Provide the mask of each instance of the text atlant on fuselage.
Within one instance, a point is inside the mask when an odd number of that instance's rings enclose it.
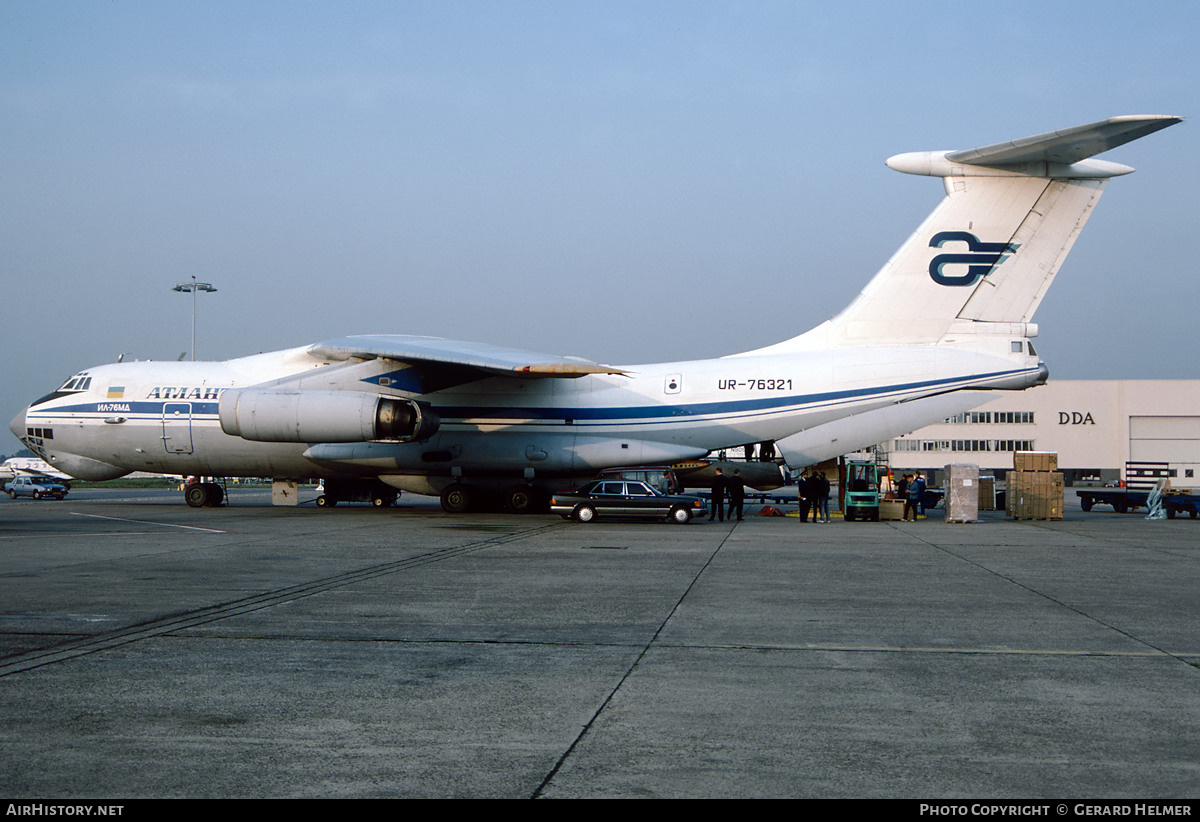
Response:
[[[157,386],[148,391],[147,399],[164,399],[183,400],[187,399],[204,400],[216,400],[224,389],[213,387],[189,387]]]

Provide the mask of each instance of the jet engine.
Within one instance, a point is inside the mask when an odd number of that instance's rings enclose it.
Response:
[[[228,389],[220,395],[219,417],[222,430],[227,434],[252,441],[311,443],[386,440],[405,442],[429,439],[440,427],[440,418],[427,403],[414,400],[388,398],[359,392],[270,389]]]

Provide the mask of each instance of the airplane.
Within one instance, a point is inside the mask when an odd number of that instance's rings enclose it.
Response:
[[[946,196],[845,310],[809,331],[770,346],[705,360],[618,366],[475,343],[405,335],[350,336],[222,362],[123,362],[86,369],[17,415],[9,427],[30,450],[73,478],[102,481],[138,471],[219,477],[254,476],[282,483],[321,477],[330,501],[366,492],[385,505],[400,491],[439,496],[446,512],[464,512],[498,499],[515,511],[543,510],[549,494],[610,467],[669,464],[765,441],[793,468],[815,464],[977,407],[995,390],[1020,390],[1046,382],[1048,370],[1033,348],[1033,315],[1110,179],[1134,170],[1093,156],[1180,122],[1177,116],[1133,114],[972,149],[898,154],[885,162],[897,172],[942,178]],[[196,507],[221,503],[220,487],[210,482],[185,486],[185,501]]]
[[[12,457],[0,464],[0,483],[19,476],[33,476],[48,477],[61,480],[70,480],[69,476],[55,469],[42,459],[31,457]]]

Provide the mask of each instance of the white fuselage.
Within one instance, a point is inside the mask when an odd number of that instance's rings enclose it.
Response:
[[[404,376],[405,367],[380,359],[331,364],[301,348],[221,362],[199,363],[132,362],[92,367],[87,390],[59,393],[32,406],[13,423],[14,431],[53,465],[77,477],[98,479],[134,471],[216,476],[331,477],[377,476],[398,487],[433,493],[455,479],[578,477],[606,467],[672,462],[701,456],[713,450],[786,437],[830,422],[913,399],[971,388],[1024,388],[1038,380],[1039,362],[1027,353],[1012,353],[1007,340],[993,340],[989,351],[980,347],[914,346],[731,356],[709,360],[629,366],[629,375],[595,374],[573,379],[490,377],[423,393],[388,374]],[[442,423],[432,438],[411,442],[254,442],[224,433],[218,416],[220,397],[227,390],[273,381],[331,390],[420,399],[434,408]],[[868,443],[844,442],[843,452]]]

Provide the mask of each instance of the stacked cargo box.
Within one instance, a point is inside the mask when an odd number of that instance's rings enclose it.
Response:
[[[978,507],[980,511],[989,510],[987,511],[995,510],[996,506],[995,477],[990,475],[980,475],[979,482]]]
[[[1063,518],[1063,506],[1064,488],[1063,474],[1057,470],[1057,454],[1053,452],[1014,452],[1014,470],[1007,473],[1006,511],[1009,518],[1059,520]]]
[[[978,522],[979,500],[979,466],[972,464],[947,464],[945,468],[945,522]]]

